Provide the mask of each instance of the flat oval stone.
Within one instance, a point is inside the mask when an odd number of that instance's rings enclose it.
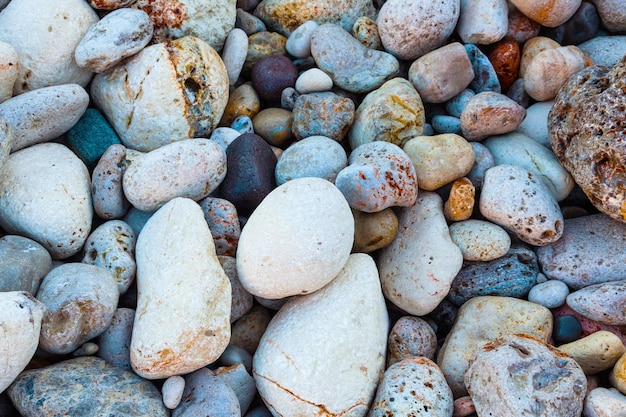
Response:
[[[334,183],[338,173],[348,165],[348,159],[345,150],[338,142],[325,136],[316,135],[305,138],[290,145],[282,154],[278,160],[275,171],[276,184],[281,185],[291,180],[306,177],[318,177]]]
[[[217,188],[226,176],[226,154],[218,144],[208,139],[197,138],[171,143],[147,153],[132,162],[123,175],[123,188],[125,196],[132,205],[142,211],[155,211],[169,201],[176,197],[183,197],[195,200],[199,200],[207,196]]]
[[[195,37],[187,36],[173,41],[148,46],[126,61],[97,75],[91,85],[91,98],[111,123],[125,146],[146,152],[170,143],[195,137],[208,136],[220,120],[228,99],[229,80],[225,66],[216,51],[207,42]]]
[[[235,256],[238,243],[241,231],[241,225],[236,208],[232,203],[224,199],[209,196],[199,201],[198,203],[202,209],[213,238],[217,255]]]
[[[318,67],[329,75],[337,86],[351,92],[358,93],[366,93],[379,87],[386,81],[396,75],[400,66],[398,60],[391,54],[366,48],[359,41],[352,37],[348,31],[337,25],[330,23],[324,23],[313,32],[311,39],[311,53]]]
[[[124,195],[123,186],[123,175],[126,169],[126,149],[122,144],[110,145],[100,158],[92,173],[91,189],[94,211],[97,216],[105,220],[120,218],[128,211],[130,204]]]
[[[375,263],[372,258],[364,254],[354,254],[349,257],[342,270],[327,286],[311,294],[291,298],[273,318],[264,334],[254,357],[253,374],[260,396],[275,415],[313,415],[321,413],[340,415],[347,412],[356,415],[365,415],[369,404],[373,398],[379,378],[384,368],[386,343],[389,321]],[[344,355],[353,349],[359,350],[359,355]],[[332,381],[341,391],[329,386],[327,381]],[[320,331],[329,337],[319,338]]]
[[[132,334],[131,347],[131,363],[134,371],[145,378],[156,379],[192,372],[215,361],[227,346],[230,336],[231,285],[216,255],[212,237],[201,208],[190,199],[175,198],[159,209],[148,221],[138,236],[136,248],[137,276],[137,311]],[[177,323],[176,327],[171,325],[173,318]]]
[[[471,181],[465,176],[454,181],[451,186],[449,195],[444,205],[444,215],[448,221],[461,221],[469,219],[473,212],[475,201],[475,188]]]
[[[584,402],[583,415],[591,417],[618,416],[626,406],[626,396],[623,395],[615,389],[609,389],[602,387],[597,387],[588,392]]]
[[[42,0],[19,0],[6,6],[0,15],[0,40],[11,44],[17,53],[19,61],[18,76],[13,88],[15,95],[45,87],[73,83],[85,87],[92,78],[92,72],[79,67],[74,60],[74,50],[91,26],[97,23],[100,18],[87,2],[79,0],[68,0],[52,3]],[[37,19],[31,19],[33,11],[41,17]],[[30,24],[21,24],[25,20]]]
[[[355,103],[349,98],[341,96],[332,92],[319,92],[299,95],[295,101],[293,109],[293,123],[292,128],[294,135],[297,139],[302,139],[307,137],[319,135],[329,137],[339,142],[346,136],[354,120],[355,114]]]
[[[447,0],[435,3],[413,0],[409,1],[395,0],[387,0],[381,7],[376,20],[381,39],[385,50],[404,60],[413,60],[441,46],[453,32],[458,21],[461,7],[459,0]]]
[[[229,32],[225,42],[221,56],[227,72],[230,86],[235,85],[244,66],[248,48],[248,36],[242,29],[234,28]]]
[[[496,72],[488,57],[474,44],[469,43],[464,45],[465,48],[471,62],[474,73],[474,77],[468,87],[474,92],[477,93],[485,91],[490,91],[500,93],[501,89],[500,83]],[[455,116],[460,117],[460,113]]]
[[[460,2],[460,13],[458,23],[456,28],[459,35],[465,44],[469,43],[487,45],[497,42],[506,35],[508,27],[508,6],[506,0],[500,0],[493,2],[481,0],[465,0]]]
[[[65,84],[41,88],[27,92],[0,103],[0,115],[12,128],[13,138],[11,150],[13,152],[38,143],[47,142],[57,138],[72,128],[79,120],[86,110],[89,103],[89,97],[84,88],[77,84]]]
[[[80,67],[96,73],[101,72],[115,65],[124,59],[137,53],[149,43],[152,37],[154,28],[149,16],[145,11],[128,8],[122,8],[109,13],[88,30],[76,47],[74,54],[76,64]]]
[[[625,54],[626,56],[626,36],[617,36],[598,36],[593,38],[578,45],[579,49],[597,66],[603,66],[610,67],[618,63]]]
[[[32,295],[36,294],[42,279],[51,270],[52,262],[51,256],[45,248],[34,240],[22,236],[14,235],[6,235],[0,238],[0,293],[14,291],[25,291]]]
[[[581,368],[573,359],[539,340],[527,335],[512,335],[496,339],[477,350],[465,375],[465,383],[478,415],[515,415],[527,417],[534,416],[548,417],[556,415],[581,415],[587,387],[586,378]]]
[[[55,143],[46,143],[31,146],[10,155],[0,174],[0,223],[6,232],[13,234],[19,234],[37,241],[48,250],[54,259],[63,259],[78,253],[82,247],[90,231],[93,214],[92,210],[89,175],[88,170],[79,158],[65,146]]]
[[[6,42],[0,41],[0,103],[12,97],[13,95],[13,87],[18,76],[19,57],[16,51],[10,43]]]
[[[82,357],[63,361],[43,368],[30,370],[22,373],[8,391],[10,397],[22,415],[36,415],[43,412],[52,415],[64,414],[71,410],[74,417],[84,417],[93,416],[95,410],[106,415],[148,415],[156,417],[166,417],[170,414],[163,404],[160,392],[153,384],[130,371],[115,367],[96,357]],[[76,383],[90,388],[78,391],[73,388]]]
[[[423,134],[423,129],[425,122],[425,111],[420,95],[410,82],[405,79],[397,77],[386,82],[377,89],[367,94],[357,109],[349,134],[350,147],[354,149],[361,145],[375,141],[386,141],[402,147],[409,139]]]
[[[570,343],[560,345],[558,349],[570,356],[579,364],[586,375],[592,375],[606,370],[612,368],[622,355],[626,352],[626,348],[619,337],[613,333],[608,331],[600,330],[588,336]]]
[[[438,417],[452,416],[454,400],[450,389],[441,371],[435,363],[426,357],[409,357],[387,368],[380,382],[368,416],[375,417],[381,417],[393,415],[407,415],[424,410],[429,416]]]
[[[569,307],[580,314],[594,321],[606,324],[619,326],[626,325],[626,313],[622,306],[626,305],[625,291],[626,287],[626,281],[620,280],[591,285],[580,289],[569,294],[566,300]]]
[[[206,368],[202,368],[185,376],[185,386],[182,396],[182,400],[179,405],[172,413],[172,417],[199,417],[204,414],[206,416],[241,417],[241,411],[239,402],[235,393],[224,381],[212,374],[210,370]]]
[[[104,332],[110,323],[118,303],[119,292],[116,280],[110,271],[96,266],[79,263],[66,263],[55,268],[43,278],[37,294],[37,299],[43,303],[46,307],[41,328],[40,347],[49,352],[59,354],[66,354],[72,352],[82,344]]]
[[[554,99],[560,89],[571,76],[582,70],[585,66],[585,57],[581,50],[572,45],[550,49],[547,49],[538,53],[529,63],[523,76],[525,89],[529,96],[538,101],[544,101]]]
[[[395,206],[407,207],[414,204],[418,194],[418,182],[411,158],[399,146],[383,141],[377,141],[364,144],[352,151],[348,160],[349,165],[338,173],[335,183],[336,187],[342,192],[351,208],[369,213],[380,211],[388,207]]]
[[[525,108],[503,94],[492,92],[481,92],[472,98],[468,103],[460,117],[463,136],[468,140],[480,140],[488,136],[497,135],[514,131],[526,116],[526,112]]]
[[[270,193],[266,197],[251,215],[242,231],[237,252],[237,271],[240,280],[248,292],[264,298],[277,299],[299,294],[306,294],[318,290],[332,280],[341,269],[348,258],[354,240],[354,222],[350,208],[343,195],[331,182],[318,178],[303,178],[290,181],[278,187]],[[273,237],[271,241],[266,240],[269,234]]]
[[[566,22],[576,11],[581,4],[581,0],[556,0],[558,1],[546,0],[537,1],[529,0],[512,0],[513,5],[523,13],[541,25],[547,27],[556,27]]]
[[[485,218],[503,226],[521,240],[527,243],[537,246],[544,246],[555,242],[560,239],[563,233],[563,225],[564,219],[557,202],[553,195],[539,178],[526,169],[512,165],[497,165],[486,172],[479,204],[480,212]]]
[[[443,203],[439,195],[431,192],[420,192],[415,205],[398,210],[399,231],[395,240],[380,252],[378,264],[381,282],[386,298],[397,306],[411,315],[422,316],[434,310],[448,292],[454,278],[462,267],[462,253],[452,241],[448,232],[448,228],[443,212]]]
[[[396,363],[412,357],[424,357],[433,360],[437,347],[437,339],[435,331],[429,323],[419,317],[409,316],[402,316],[394,325],[389,333],[388,340],[387,368]]]
[[[185,379],[181,376],[178,375],[167,378],[163,384],[161,392],[162,392],[164,405],[169,409],[174,409],[180,404],[184,390],[185,386]]]
[[[398,230],[398,219],[391,207],[374,213],[367,213],[356,210],[352,211],[355,223],[355,234],[352,252],[358,252],[369,253],[382,248],[388,245],[394,240]]]
[[[99,349],[97,355],[111,365],[117,368],[131,370],[130,355],[130,348],[132,331],[135,314],[135,309],[121,307],[116,309],[114,313],[110,324],[107,328],[98,338]]]
[[[566,284],[558,280],[548,280],[548,281],[540,283],[532,287],[528,295],[528,301],[530,301],[548,308],[557,308],[561,306],[565,303],[566,298],[569,294],[569,289]]]
[[[316,30],[319,25],[313,20],[310,20],[303,23],[294,30],[289,36],[285,46],[288,53],[295,58],[308,58],[311,54],[311,35]]]
[[[482,220],[470,219],[468,220],[455,222],[449,226],[449,230],[451,239],[460,249],[464,260],[469,261],[481,261],[485,262],[494,260],[503,256],[509,251],[511,244],[511,240],[507,232],[501,227],[493,223]]]

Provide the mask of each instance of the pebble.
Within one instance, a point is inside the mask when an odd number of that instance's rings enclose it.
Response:
[[[241,347],[253,356],[258,346],[258,344],[271,318],[271,316],[268,309],[255,303],[252,308],[238,320],[232,324],[231,338],[229,344]]]
[[[614,366],[609,375],[609,380],[612,386],[618,389],[622,394],[626,394],[626,352],[619,359]]]
[[[622,355],[626,352],[626,348],[619,337],[608,331],[601,330],[583,338],[566,344],[560,345],[558,349],[572,357],[581,367],[586,375],[597,374],[613,367]]]
[[[597,36],[578,45],[579,49],[597,66],[605,66],[610,67],[618,63],[625,54],[626,56],[626,36],[619,36]]]
[[[256,392],[256,387],[253,378],[243,364],[239,363],[229,366],[223,366],[214,370],[213,374],[227,384],[235,393],[239,401],[240,408],[242,415],[247,411],[255,398]],[[252,358],[250,355],[250,365]]]
[[[260,110],[260,99],[257,93],[254,89],[251,83],[244,83],[231,92],[219,125],[231,125],[239,116],[247,116],[250,118],[254,117]],[[212,136],[217,133],[219,127],[212,132]]]
[[[248,35],[242,29],[234,28],[228,33],[221,56],[228,75],[229,85],[231,86],[235,85],[243,68],[246,58],[248,47]]]
[[[163,402],[165,406],[169,409],[175,409],[180,404],[185,386],[185,380],[182,376],[177,375],[167,378],[164,383],[161,390],[163,398]]]
[[[104,332],[98,337],[99,349],[96,355],[114,367],[131,370],[130,355],[130,348],[132,331],[135,314],[135,310],[128,308],[120,307],[115,310],[110,324]]]
[[[582,2],[574,15],[568,21],[554,29],[553,34],[556,40],[563,45],[577,45],[594,37],[599,29],[600,23],[600,19],[595,6],[589,2]]]
[[[330,23],[324,23],[315,30],[311,37],[311,54],[319,69],[330,75],[335,85],[348,91],[356,93],[367,93],[379,87],[386,81],[394,77],[399,69],[399,62],[394,56],[386,52],[369,49],[362,45],[359,41],[352,37],[348,31],[340,26]]]
[[[507,164],[521,167],[536,175],[553,194],[557,201],[562,201],[570,194],[575,184],[572,177],[559,163],[553,152],[548,148],[520,133],[513,132],[504,135],[494,136],[488,138],[482,142],[489,150],[493,156],[496,165],[503,165]]]
[[[19,59],[17,52],[10,43],[6,42],[0,41],[0,104],[13,96],[13,87],[18,76]]]
[[[511,246],[511,240],[507,232],[501,227],[496,224],[487,221],[474,219],[470,219],[462,221],[457,221],[449,226],[449,230],[451,239],[460,249],[465,261],[477,261],[488,262],[499,258],[506,255]]]
[[[448,115],[459,119],[461,115],[467,104],[470,100],[476,94],[473,90],[468,88],[464,90],[448,101],[445,105],[446,110]]]
[[[254,132],[261,137],[272,146],[283,148],[288,146],[293,138],[292,130],[293,116],[291,111],[281,108],[270,107],[262,110],[254,116],[252,120]]]
[[[47,142],[57,138],[72,128],[86,111],[90,99],[84,88],[77,84],[65,84],[41,88],[21,94],[0,103],[0,116],[11,126],[13,139],[11,149],[11,153],[39,143]]]
[[[566,301],[569,307],[580,314],[594,321],[606,324],[619,326],[626,325],[626,313],[621,306],[625,305],[624,292],[626,288],[626,280],[617,280],[587,286],[569,294]]]
[[[314,415],[318,413],[339,414],[348,412],[355,415],[365,415],[369,404],[373,398],[380,375],[384,371],[386,345],[389,321],[375,263],[372,258],[364,254],[352,254],[348,259],[340,272],[330,284],[311,294],[290,299],[273,318],[263,336],[254,357],[253,374],[260,396],[271,411],[277,415]],[[359,351],[358,355],[343,355],[347,351]],[[333,387],[328,386],[328,380],[333,382]]]
[[[89,2],[94,9],[101,10],[113,10],[129,6],[137,0],[90,0]]]
[[[526,334],[546,342],[552,333],[552,313],[546,308],[530,302],[509,297],[487,296],[481,296],[470,299],[460,309],[455,322],[438,354],[437,362],[453,392],[455,399],[468,394],[464,382],[464,376],[473,355],[481,346],[497,337],[516,334]],[[499,365],[490,370],[502,369]],[[484,317],[491,317],[485,321]],[[510,415],[506,413],[501,415]]]
[[[142,10],[127,8],[122,8],[110,12],[88,30],[78,44],[74,52],[74,57],[77,65],[92,72],[97,73],[105,71],[125,59],[141,51],[151,40],[154,30],[153,24],[148,14]]]
[[[194,201],[184,198],[175,198],[159,209],[148,221],[138,236],[136,248],[137,276],[137,312],[131,339],[131,362],[134,372],[147,379],[158,379],[191,372],[215,361],[226,347],[230,338],[231,289],[229,281],[216,255],[213,240],[201,208]],[[176,326],[172,326],[172,320],[176,321]]]
[[[469,219],[473,212],[475,201],[475,189],[471,181],[467,177],[463,177],[456,180],[452,183],[449,195],[444,205],[444,215],[449,222],[461,221]]]
[[[247,372],[252,372],[252,355],[242,348],[235,345],[228,345],[220,357],[218,362],[222,367],[226,367],[234,365],[242,365]]]
[[[252,120],[249,116],[243,115],[238,117],[231,123],[231,128],[237,131],[242,135],[248,133],[254,133],[254,129]]]
[[[460,135],[462,134],[460,118],[446,115],[434,115],[431,120],[431,124],[435,132],[442,134],[445,133],[451,133],[455,134]]]
[[[558,280],[548,280],[532,287],[528,295],[528,300],[535,303],[551,309],[561,307],[565,302],[566,298],[569,294],[569,289],[566,284]]]
[[[474,44],[465,44],[464,46],[471,62],[474,73],[474,79],[469,83],[469,88],[472,92],[477,93],[488,91],[499,93],[501,92],[500,82],[493,66],[488,57]],[[459,114],[455,116],[460,117],[460,112]]]
[[[583,331],[581,323],[572,315],[564,315],[555,317],[552,337],[557,344],[569,343],[579,339]]]
[[[556,242],[538,249],[537,254],[538,260],[543,272],[548,278],[562,281],[574,290],[605,282],[622,280],[624,277],[619,267],[626,261],[623,248],[626,243],[626,225],[601,214],[594,214],[565,220],[563,237]]]
[[[251,215],[242,231],[237,252],[237,270],[239,278],[245,289],[254,295],[270,299],[277,299],[299,294],[307,294],[319,289],[331,281],[341,269],[348,258],[354,240],[354,221],[348,204],[338,188],[326,180],[311,177],[292,180],[276,188],[266,197]],[[273,238],[270,242],[265,238],[271,234]]]
[[[215,142],[226,152],[227,147],[238,137],[241,136],[239,132],[229,127],[217,127],[211,134],[210,139]]]
[[[411,316],[402,316],[394,325],[389,333],[387,347],[387,368],[396,363],[412,357],[424,357],[433,360],[437,349],[437,339],[435,331],[429,323],[422,318]]]
[[[237,8],[236,15],[235,27],[241,29],[249,36],[254,35],[254,34],[267,31],[267,27],[262,20],[240,8]],[[276,34],[278,35],[282,37],[282,35]]]
[[[185,139],[207,135],[217,126],[228,100],[229,79],[226,69],[219,55],[208,43],[196,37],[186,36],[173,41],[155,44],[145,48],[131,58],[95,76],[91,85],[91,99],[111,123],[125,146],[144,152],[150,151],[167,144]]]
[[[381,211],[373,213],[367,213],[356,210],[352,210],[355,224],[355,233],[352,252],[370,253],[387,246],[394,240],[398,230],[398,219],[391,207]]]
[[[379,252],[378,267],[383,291],[387,299],[408,314],[422,316],[431,312],[445,297],[454,278],[462,267],[462,255],[460,249],[451,241],[443,211],[443,202],[437,193],[421,191],[414,206],[401,208],[397,211],[399,226],[398,233],[393,242]]]
[[[385,372],[380,382],[368,416],[373,417],[382,417],[392,415],[409,415],[415,413],[421,413],[423,409],[428,416],[439,417],[451,417],[454,407],[454,400],[451,392],[441,371],[432,360],[422,357],[409,357],[389,367]]]
[[[563,233],[564,220],[556,199],[539,177],[522,167],[511,165],[498,165],[486,171],[479,204],[480,213],[488,220],[492,221],[504,227],[522,241],[537,246],[545,246],[559,240]]]
[[[621,129],[623,109],[626,104],[626,97],[623,92],[626,87],[626,58],[622,58],[621,62],[610,68],[593,66],[584,69],[570,78],[562,88],[549,115],[548,126],[551,144],[559,161],[572,175],[574,179],[588,197],[589,201],[599,210],[609,216],[622,222],[626,221],[626,204],[623,193],[616,190],[616,184],[621,182],[623,177],[623,151],[620,144],[625,137],[622,127]]]
[[[582,412],[583,402],[587,388],[585,375],[580,367],[573,359],[539,340],[527,335],[508,335],[490,342],[476,351],[465,376],[465,383],[478,415],[514,415],[526,417],[536,416],[547,417],[558,415],[580,416]]]
[[[382,50],[383,46],[382,42],[376,21],[366,16],[362,16],[357,19],[354,24],[351,31],[352,36],[367,48],[377,50]]]
[[[481,190],[484,178],[484,175],[487,170],[495,165],[495,160],[489,149],[485,147],[481,142],[469,142],[474,151],[475,159],[470,171],[468,172],[466,176],[473,184],[476,190]]]
[[[91,356],[86,356],[67,360],[43,368],[29,370],[22,373],[8,390],[9,396],[21,415],[62,415],[71,410],[73,417],[84,417],[93,416],[95,411],[100,415],[148,415],[156,417],[168,417],[168,409],[163,405],[161,393],[153,384],[130,371],[111,366],[101,359]],[[77,390],[76,385],[86,388]]]
[[[585,57],[582,51],[575,46],[566,46],[543,50],[536,55],[529,63],[523,76],[525,89],[529,96],[538,101],[545,101],[554,99],[560,89],[571,76],[577,73],[585,67]]]
[[[241,75],[249,79],[251,74],[252,69],[255,64],[262,59],[274,55],[286,55],[287,53],[285,47],[287,38],[284,36],[278,33],[266,31],[261,31],[248,36],[248,50],[246,56],[246,60]]]
[[[31,146],[10,155],[0,174],[0,224],[7,233],[21,235],[37,241],[48,250],[54,259],[65,259],[79,252],[89,234],[93,215],[92,211],[89,174],[87,169],[80,159],[65,146],[55,143],[46,143]]]
[[[415,136],[404,145],[403,149],[412,161],[416,171],[419,188],[428,191],[433,191],[468,174],[474,162],[475,155],[471,146],[463,137],[455,134],[442,134],[433,136]]]
[[[122,220],[131,226],[136,235],[138,235],[148,220],[155,212],[149,212],[141,211],[133,207],[131,207],[128,211],[123,217]]]
[[[130,204],[124,194],[122,182],[123,175],[126,169],[125,165],[126,155],[126,148],[120,144],[115,144],[108,147],[101,157],[93,170],[92,174],[91,191],[94,211],[97,216],[104,220],[116,219],[121,217],[128,211]]]
[[[444,103],[463,91],[471,83],[475,76],[472,63],[464,46],[456,41],[421,56],[412,63],[408,71],[408,77],[419,93],[422,100],[427,103]]]
[[[346,152],[338,142],[325,136],[310,136],[291,145],[283,152],[276,165],[275,174],[276,185],[281,185],[291,180],[306,177],[315,177],[322,178],[330,182],[334,183],[338,173],[347,166],[348,162]]]
[[[626,29],[626,13],[621,2],[618,0],[594,0],[593,2],[596,7],[604,28],[605,27],[611,32],[624,32]]]
[[[508,30],[505,37],[514,38],[518,43],[523,44],[526,42],[539,35],[542,26],[518,10],[518,9],[514,7],[509,9],[508,18]]]
[[[544,146],[550,148],[550,141],[548,129],[548,115],[554,104],[554,100],[548,100],[550,101],[537,102],[526,108],[526,116],[517,128],[516,132],[523,134],[534,140]]]
[[[292,56],[296,58],[306,58],[311,56],[311,36],[318,27],[319,25],[314,20],[310,20],[303,23],[292,32],[287,39],[285,47],[287,52]]]
[[[198,203],[202,209],[213,238],[217,256],[221,255],[234,257],[235,255],[241,231],[241,226],[236,208],[232,203],[225,199],[209,196],[199,201]]]
[[[506,95],[521,106],[527,109],[530,104],[531,98],[526,92],[524,86],[524,82],[523,78],[519,78],[513,82]]]
[[[380,9],[376,20],[382,43],[385,49],[400,59],[405,60],[413,60],[443,45],[446,40],[451,36],[458,22],[461,8],[459,0],[445,0],[434,3],[417,1],[387,0]]]
[[[238,399],[234,391],[220,378],[216,376],[207,368],[202,368],[185,376],[185,386],[182,395],[182,400],[177,408],[173,410],[172,417],[201,417],[208,416],[241,417],[241,411]]]
[[[271,104],[279,103],[283,89],[290,87],[294,87],[298,76],[297,69],[290,59],[284,55],[276,54],[261,59],[253,65],[251,75],[252,84],[260,99]]]
[[[299,95],[295,101],[293,109],[293,123],[292,128],[294,136],[298,139],[302,139],[311,136],[316,136],[320,135],[328,137],[340,142],[347,135],[355,117],[355,103],[349,98],[341,96],[332,92],[318,92]]]
[[[0,295],[0,319],[2,323],[2,334],[6,341],[0,349],[0,357],[2,361],[0,381],[0,391],[4,392],[13,382],[29,363],[37,350],[45,305],[33,297],[30,293],[23,291],[2,291]]]
[[[527,16],[543,26],[548,27],[556,27],[566,22],[570,17],[574,15],[582,0],[556,0],[558,1],[546,0],[537,1],[529,0],[511,0],[514,6]]]
[[[253,133],[247,133],[241,135],[230,144],[226,150],[227,168],[226,175],[221,183],[220,196],[234,204],[240,214],[248,214],[253,211],[266,196],[276,187],[274,175],[277,159],[269,144],[259,136]]]
[[[509,38],[505,38],[494,46],[488,57],[497,75],[502,91],[507,92],[518,77],[518,73],[521,57],[521,52],[518,42]]]
[[[218,255],[218,259],[230,282],[231,290],[231,308],[230,319],[231,323],[243,316],[246,312],[250,310],[253,304],[253,296],[244,289],[237,276],[236,263],[235,258],[231,256]]]
[[[520,63],[519,74],[520,79],[524,77],[528,66],[537,55],[544,50],[557,48],[561,46],[559,43],[550,38],[543,36],[536,36],[525,43],[522,49],[522,54]]]
[[[595,322],[577,313],[566,304],[552,311],[555,318],[557,317],[569,315],[574,317],[579,322],[582,327],[582,332],[579,337],[585,337],[601,330],[605,330],[613,333],[616,335],[626,344],[626,326],[613,326]]]
[[[96,344],[91,342],[87,342],[82,345],[71,354],[74,356],[90,356],[94,355],[98,352],[99,348],[100,347]]]
[[[366,95],[357,109],[348,136],[350,147],[354,149],[361,145],[375,141],[386,141],[402,147],[407,141],[416,136],[422,135],[425,122],[425,111],[420,95],[410,82],[405,79],[397,77],[385,82],[382,86]]]
[[[13,89],[15,95],[45,87],[73,83],[85,87],[94,75],[91,71],[79,67],[74,59],[74,50],[87,32],[99,19],[95,11],[83,0],[63,0],[53,3],[42,0],[14,0],[0,12],[0,41],[10,43],[17,53],[19,62],[18,69],[18,76]],[[32,14],[36,11],[39,19],[32,19]]]
[[[597,387],[589,391],[585,399],[583,411],[583,416],[588,417],[622,417],[626,408],[626,396],[623,395],[615,389],[609,389],[601,387]]]
[[[112,127],[98,110],[93,108],[87,108],[80,118],[67,133],[67,145],[85,164],[90,171],[92,171],[108,148],[113,145],[120,145],[120,140]]]
[[[377,141],[364,144],[352,151],[348,159],[349,165],[338,173],[335,183],[336,187],[342,192],[351,208],[369,213],[376,212],[392,206],[406,207],[414,204],[418,194],[418,184],[415,169],[410,158],[400,147],[389,142]]]
[[[37,299],[45,305],[46,310],[43,316],[39,347],[48,352],[58,354],[65,354],[70,353],[89,340],[103,333],[110,324],[119,299],[119,290],[113,274],[107,270],[96,266],[79,263],[65,263],[51,270],[43,279],[36,295]]]
[[[489,1],[479,0],[465,0],[460,2],[460,17],[456,29],[460,37],[464,43],[487,45],[497,42],[507,34],[508,26],[508,6],[506,0]]]
[[[5,235],[0,238],[0,293],[15,291],[22,291],[35,295],[44,276],[51,270],[52,264],[51,256],[45,248],[34,240],[18,235]]]
[[[462,133],[465,138],[470,141],[481,140],[489,136],[502,134],[514,131],[526,116],[526,109],[505,95],[493,92],[482,92],[475,95],[467,104],[460,117]]]
[[[333,86],[333,81],[329,75],[317,68],[312,68],[305,71],[299,75],[295,83],[295,88],[299,94],[303,94],[315,92],[329,91]]]

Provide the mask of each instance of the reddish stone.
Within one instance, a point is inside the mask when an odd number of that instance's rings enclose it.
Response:
[[[501,85],[502,92],[505,93],[517,78],[521,57],[521,52],[518,44],[514,39],[506,38],[499,42],[498,42],[488,57],[493,66]]]
[[[511,38],[521,44],[532,38],[538,36],[541,28],[540,24],[534,21],[516,9],[509,11],[508,20],[508,29],[505,38]]]
[[[622,341],[622,342],[626,344],[626,326],[620,326],[608,325],[591,320],[574,311],[568,305],[564,305],[553,311],[553,316],[556,317],[567,315],[572,315],[581,323],[582,331],[580,338],[583,338],[598,331],[603,330],[611,332],[618,336]]]

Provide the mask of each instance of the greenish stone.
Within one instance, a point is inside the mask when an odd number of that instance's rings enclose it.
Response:
[[[574,315],[564,315],[555,318],[553,330],[553,339],[558,344],[570,343],[579,339],[582,333],[582,325]]]
[[[67,133],[67,144],[79,157],[83,161],[90,171],[94,168],[102,155],[111,145],[121,143],[119,138],[112,127],[98,110],[94,108],[88,108],[80,119]]]

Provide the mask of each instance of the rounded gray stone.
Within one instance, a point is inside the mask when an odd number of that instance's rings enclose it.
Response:
[[[0,292],[19,291],[25,291],[35,295],[44,276],[51,270],[52,264],[52,260],[50,255],[46,249],[34,240],[22,236],[14,235],[6,235],[0,238]]]
[[[334,182],[339,172],[347,166],[348,161],[346,152],[338,142],[325,136],[316,135],[305,138],[292,144],[283,152],[278,160],[275,171],[276,181],[277,185],[281,185],[291,180],[306,177],[317,177],[325,179],[330,182]]]

